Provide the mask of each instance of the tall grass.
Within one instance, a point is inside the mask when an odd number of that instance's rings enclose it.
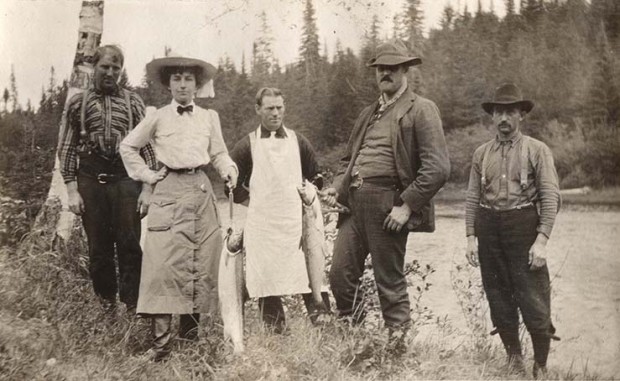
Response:
[[[425,292],[432,286],[427,278],[435,270],[416,262],[408,264],[407,270],[412,306],[413,328],[407,339],[408,351],[402,357],[393,357],[387,347],[387,335],[382,325],[371,272],[367,270],[360,296],[367,298],[368,318],[364,324],[354,327],[331,320],[320,326],[313,326],[306,317],[299,297],[286,298],[287,321],[290,328],[290,335],[277,335],[266,331],[260,323],[256,301],[246,304],[245,330],[246,350],[242,355],[233,355],[230,343],[224,341],[218,321],[202,323],[199,342],[175,341],[171,358],[166,363],[151,363],[143,354],[150,347],[149,322],[128,316],[122,308],[112,317],[102,309],[93,293],[87,274],[84,239],[78,227],[71,241],[61,245],[52,240],[55,214],[53,208],[42,218],[49,218],[39,231],[32,231],[16,249],[3,249],[0,253],[0,379],[17,380],[200,380],[391,380],[414,379],[508,379],[515,378],[503,372],[505,359],[497,340],[490,339],[486,330],[476,326],[484,312],[483,294],[466,280],[473,275],[462,269],[455,269],[453,285],[465,313],[471,320],[471,333],[457,340],[449,321],[437,317],[424,306]],[[553,373],[554,379],[597,379],[589,371],[571,368]],[[420,327],[435,333],[424,337],[417,334]]]

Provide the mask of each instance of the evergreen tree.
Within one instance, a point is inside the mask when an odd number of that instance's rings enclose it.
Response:
[[[505,0],[506,15],[508,16],[516,14],[515,13],[515,5],[514,0]]]
[[[373,58],[377,47],[381,41],[379,37],[380,29],[380,24],[378,16],[375,14],[372,19],[368,32],[365,34],[360,54],[359,65],[358,93],[359,101],[364,105],[369,104],[377,98],[377,89],[375,77],[375,70],[366,66],[367,62]]]
[[[261,30],[258,38],[256,38],[253,44],[252,67],[252,81],[260,86],[266,85],[269,80],[269,75],[274,65],[275,60],[272,49],[273,39],[271,30],[268,23],[266,14],[263,10],[259,17],[261,24]]]
[[[8,102],[10,98],[9,92],[7,88],[5,88],[3,94],[4,111],[5,113],[7,112],[7,108]]]
[[[338,44],[333,64],[330,73],[328,89],[328,99],[327,108],[325,114],[325,134],[328,138],[326,143],[331,146],[346,142],[348,139],[353,125],[358,114],[364,105],[360,101],[358,90],[355,85],[359,81],[358,77],[360,64],[351,49],[343,50],[340,44]]]
[[[300,58],[299,65],[304,73],[306,84],[310,81],[312,77],[316,76],[319,63],[321,59],[319,51],[319,44],[318,29],[316,25],[315,10],[311,0],[306,0],[305,4],[306,4],[303,15],[303,19],[302,38],[300,48]]]
[[[11,66],[10,81],[10,97],[12,104],[12,112],[17,112],[20,108],[18,97],[18,91],[16,82],[16,78],[14,72],[14,68],[12,64]]]
[[[421,0],[406,0],[405,8],[401,18],[402,26],[400,29],[401,33],[399,37],[407,43],[410,51],[418,55],[422,55],[423,51],[423,40],[424,42],[422,31],[423,19],[423,14]]]
[[[597,124],[601,123],[620,128],[620,95],[616,75],[615,68],[618,63],[611,50],[604,23],[601,23],[600,28],[597,46],[597,60],[595,68],[592,74],[591,85],[589,95],[588,110],[591,121]]]

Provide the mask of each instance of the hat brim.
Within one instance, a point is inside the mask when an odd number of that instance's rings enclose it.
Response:
[[[198,59],[182,57],[165,57],[161,58],[155,59],[146,65],[146,69],[148,78],[159,82],[163,84],[168,81],[162,77],[163,69],[167,67],[197,67],[202,70],[205,83],[211,79],[213,79],[217,71],[217,69],[212,65],[202,60]]]
[[[523,101],[507,102],[486,102],[482,103],[482,107],[485,112],[489,114],[493,114],[494,107],[498,105],[503,106],[515,105],[528,114],[533,108],[535,104],[531,101],[527,100],[521,100]]]
[[[421,58],[417,57],[390,56],[383,56],[378,58],[373,58],[366,63],[366,67],[375,67],[379,65],[390,66],[395,66],[402,65],[413,66],[421,64],[422,62]]]

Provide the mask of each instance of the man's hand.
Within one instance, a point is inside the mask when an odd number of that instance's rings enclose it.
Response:
[[[538,270],[546,265],[546,258],[547,254],[546,245],[548,239],[543,233],[539,233],[534,243],[531,247],[529,251],[529,259],[528,264],[530,264],[530,270]]]
[[[150,199],[152,192],[153,186],[147,183],[142,183],[142,190],[138,198],[137,203],[137,211],[140,215],[140,218],[144,218],[147,214],[150,203]]]
[[[395,232],[400,232],[407,222],[411,214],[411,210],[407,204],[403,202],[403,205],[399,206],[394,206],[389,214],[384,221],[382,229]]]
[[[225,182],[228,189],[233,189],[236,187],[238,179],[238,170],[234,167],[232,166],[228,168],[227,172],[223,174],[223,177],[222,177]]]
[[[77,181],[73,181],[66,184],[67,188],[68,198],[68,206],[70,211],[76,215],[80,215],[84,213],[85,209],[83,200],[77,189]]]
[[[152,176],[151,177],[146,183],[153,185],[157,184],[158,182],[162,180],[167,176],[168,172],[168,168],[164,165],[160,170],[156,172],[152,172]]]
[[[472,235],[471,235],[467,237],[467,240],[466,257],[469,264],[474,267],[478,267],[479,265],[478,246],[476,241],[476,237]]]
[[[333,188],[327,188],[321,191],[318,191],[318,193],[320,200],[324,202],[327,206],[332,207],[332,208],[337,207],[337,200],[338,194],[336,189],[332,187]]]

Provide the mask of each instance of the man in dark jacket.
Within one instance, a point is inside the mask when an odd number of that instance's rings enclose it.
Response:
[[[355,123],[343,162],[343,170],[334,182],[334,187],[324,190],[324,201],[333,206],[338,201],[350,208],[351,215],[340,215],[338,238],[335,243],[330,281],[340,317],[351,317],[353,323],[358,323],[365,317],[358,291],[366,257],[370,253],[384,320],[396,353],[405,351],[404,336],[410,324],[410,306],[404,270],[405,249],[409,231],[434,232],[434,214],[431,199],[445,183],[449,175],[449,160],[439,110],[433,102],[414,93],[407,83],[408,68],[421,63],[421,59],[411,55],[401,40],[394,40],[378,45],[375,57],[366,64],[376,69],[376,78],[381,94],[378,100],[363,110]]]

